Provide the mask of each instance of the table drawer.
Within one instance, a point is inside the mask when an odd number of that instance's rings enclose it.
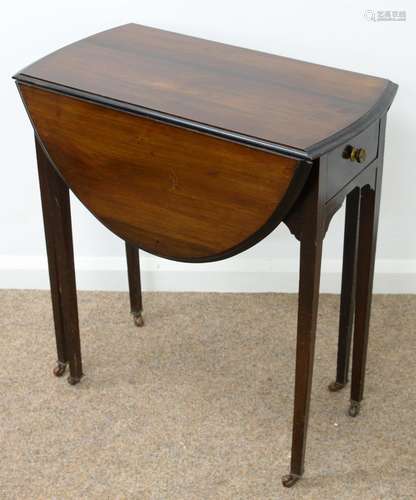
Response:
[[[377,157],[378,149],[379,125],[379,121],[377,121],[361,133],[335,149],[328,154],[327,201],[335,195],[347,184],[371,163]]]

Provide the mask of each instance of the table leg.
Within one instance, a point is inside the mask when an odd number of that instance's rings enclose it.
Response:
[[[300,273],[298,307],[298,317],[294,408],[291,461],[290,474],[282,477],[283,486],[290,487],[298,481],[303,474],[311,391],[317,318],[322,248],[322,223],[318,204],[320,200],[314,199],[315,203],[305,204],[306,208],[310,208],[309,216],[305,224],[305,228],[302,232],[300,254]]]
[[[59,376],[63,375],[66,365],[69,364],[70,374],[67,381],[72,385],[78,383],[82,377],[82,366],[79,331],[75,276],[69,192],[68,188],[47,157],[40,143],[35,138],[45,232],[48,260],[58,358],[58,363],[54,370],[55,375]]]
[[[336,380],[330,384],[328,388],[332,392],[338,391],[344,388],[348,381],[349,365],[353,324],[353,320],[355,289],[356,269],[358,234],[358,226],[360,203],[360,189],[357,188],[347,195],[346,205],[343,258],[341,297],[340,309],[339,330],[337,362]]]
[[[381,171],[377,170],[377,176],[375,190],[369,186],[365,186],[361,191],[361,208],[360,212],[356,295],[355,324],[354,330],[351,387],[351,402],[349,412],[350,416],[357,416],[360,410],[360,406],[363,396],[370,319],[373,281],[377,233],[381,185]]]
[[[142,300],[140,271],[139,250],[127,242],[125,243],[126,253],[128,274],[129,290],[131,313],[133,317],[135,325],[139,327],[143,326],[144,322],[142,314],[143,309]]]

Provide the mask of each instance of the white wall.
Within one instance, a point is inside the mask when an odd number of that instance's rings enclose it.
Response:
[[[398,83],[400,88],[389,114],[375,287],[378,292],[416,292],[416,235],[415,226],[416,204],[416,69],[414,51],[416,44],[416,10],[411,0],[401,0],[400,5],[380,0],[371,5],[355,1],[293,1],[195,0],[109,1],[105,0],[33,1],[3,2],[0,38],[1,64],[0,90],[1,102],[0,125],[2,151],[0,194],[0,287],[48,287],[45,252],[32,132],[11,76],[26,65],[60,47],[98,31],[129,22],[134,22],[246,47],[388,78]],[[275,232],[254,248],[232,259],[216,263],[197,265],[177,264],[143,254],[144,285],[146,289],[193,290],[259,290],[296,291],[298,244],[282,226]],[[80,288],[126,289],[123,243],[99,224],[77,201],[73,200],[73,220],[78,283]],[[343,209],[334,218],[325,243],[322,291],[338,291],[343,228]],[[364,9],[393,9],[407,10],[407,22],[371,22],[364,18]]]

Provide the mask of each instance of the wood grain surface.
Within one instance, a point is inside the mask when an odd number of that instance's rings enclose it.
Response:
[[[95,35],[58,50],[21,71],[15,78],[22,80],[32,78],[38,86],[54,85],[63,93],[79,92],[90,99],[104,99],[116,106],[140,107],[143,112],[158,111],[167,120],[177,118],[194,127],[212,127],[217,134],[228,132],[238,134],[247,141],[263,141],[265,146],[276,144],[299,157],[315,157],[333,148],[342,140],[359,132],[380,115],[391,104],[397,86],[384,79],[308,63],[278,56],[217,43],[133,24],[128,24]]]
[[[178,260],[210,260],[241,251],[265,236],[280,222],[303,185],[309,172],[308,165],[299,165],[298,161],[215,138],[210,136],[150,120],[26,85],[21,85],[20,90],[35,129],[51,160],[69,186],[85,205],[107,226],[120,237],[154,254]]]

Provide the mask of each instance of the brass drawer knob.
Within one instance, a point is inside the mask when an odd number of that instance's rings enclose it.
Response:
[[[350,145],[349,145],[347,146],[346,146],[343,152],[343,158],[348,159],[351,161],[359,163],[364,163],[366,159],[366,150],[363,148],[356,148]]]

